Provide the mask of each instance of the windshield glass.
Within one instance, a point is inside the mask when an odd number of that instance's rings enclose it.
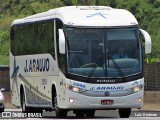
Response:
[[[85,77],[98,78],[117,78],[131,75],[136,74],[142,72],[142,67],[141,46],[139,40],[139,32],[138,28],[126,28],[120,29],[116,28],[112,29],[104,29],[78,28],[67,28],[66,30],[67,46],[67,54],[68,72],[72,74]]]

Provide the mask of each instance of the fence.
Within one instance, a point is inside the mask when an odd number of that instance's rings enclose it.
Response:
[[[160,91],[160,63],[153,63],[151,64],[144,64],[144,73],[145,87],[145,91]],[[9,68],[7,67],[0,67],[0,88],[4,88],[7,90],[5,91],[10,91],[10,87],[9,74]]]
[[[9,72],[9,67],[1,66],[0,67],[0,89],[3,88],[5,88],[6,91],[10,91],[10,86],[9,75],[10,77]]]
[[[145,91],[160,91],[160,63],[153,63],[151,64],[144,64],[144,77],[145,79],[144,78],[145,82]]]

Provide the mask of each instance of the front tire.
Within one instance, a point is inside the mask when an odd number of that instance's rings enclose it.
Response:
[[[58,107],[57,96],[55,96],[54,99],[54,107],[56,115],[56,117],[60,118],[64,118],[67,117],[67,110],[63,109],[62,109]]]
[[[119,112],[120,118],[129,118],[130,117],[131,109],[132,108],[122,108],[124,109],[119,109]]]

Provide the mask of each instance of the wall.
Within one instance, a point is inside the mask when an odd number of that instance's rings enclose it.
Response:
[[[153,63],[151,64],[144,64],[144,71],[145,85],[145,91],[160,91],[160,63]]]
[[[151,64],[144,64],[144,77],[145,79],[144,78],[145,82],[145,91],[160,91],[160,63],[153,63]],[[10,91],[10,87],[9,74],[9,67],[6,67],[0,66],[0,88],[4,88],[7,90],[5,91]]]
[[[10,87],[9,74],[9,67],[1,66],[0,67],[0,89],[3,88],[5,88],[6,91],[10,91]]]

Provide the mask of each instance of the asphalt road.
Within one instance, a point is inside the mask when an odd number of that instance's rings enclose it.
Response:
[[[84,119],[91,120],[95,119],[98,120],[105,120],[103,119],[116,120],[118,119],[123,120],[160,120],[160,112],[150,111],[134,111],[131,113],[131,117],[126,119],[124,119],[120,118],[118,112],[116,111],[110,111],[102,110],[98,110],[97,112],[96,110],[95,117],[93,118],[86,118]],[[29,118],[18,117],[18,120],[24,119],[31,120],[46,120],[55,119],[55,120],[59,118],[57,118],[55,117],[55,113],[54,111],[52,112],[43,112],[42,118],[41,115],[36,114],[40,117],[36,118],[32,117],[32,116]],[[12,119],[10,120],[17,119],[15,116],[15,115],[21,113],[21,109],[5,109],[6,114],[7,113],[11,113],[13,118],[5,117],[2,118],[4,119],[8,119],[6,120]],[[69,112],[68,113],[68,117],[67,117],[64,119],[59,119],[61,120],[76,120],[74,119],[85,120],[81,118],[77,118],[73,112],[71,111]],[[15,113],[17,114],[12,114]]]

